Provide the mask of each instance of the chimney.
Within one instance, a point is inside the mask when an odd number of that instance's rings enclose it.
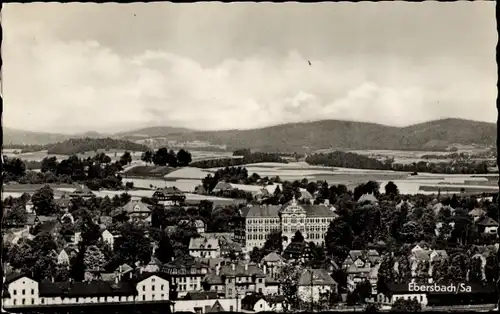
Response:
[[[116,276],[115,279],[115,283],[118,284],[120,279],[120,276]]]
[[[245,263],[244,268],[246,273],[247,270],[248,272],[248,263]]]
[[[141,267],[139,271],[141,275],[143,272],[143,268]]]
[[[122,271],[122,267],[120,264],[119,268],[119,272],[121,275]]]
[[[233,272],[235,269],[235,265],[233,262],[231,265]]]

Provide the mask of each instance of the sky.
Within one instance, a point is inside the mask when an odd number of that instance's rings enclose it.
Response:
[[[3,45],[2,91],[4,99],[3,126],[34,131],[73,133],[89,131],[111,132],[151,126],[171,126],[207,130],[256,128],[285,123],[329,119],[352,120],[400,126],[450,117],[496,122],[497,72],[495,53],[497,38],[494,1],[475,2],[428,2],[420,3],[390,2],[285,4],[265,3],[199,3],[183,4],[161,3],[107,4],[55,3],[5,4],[2,9]]]

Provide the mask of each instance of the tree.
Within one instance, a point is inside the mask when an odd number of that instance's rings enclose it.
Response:
[[[485,269],[486,281],[492,283],[496,283],[498,279],[498,272],[499,274],[498,267],[497,256],[494,255],[496,254],[491,254],[487,257],[486,262]]]
[[[177,160],[180,166],[186,166],[190,164],[192,160],[191,154],[183,149],[180,149],[177,154]]]
[[[155,255],[162,263],[166,263],[171,262],[174,257],[174,252],[172,244],[170,240],[170,239],[166,233],[162,232],[159,243],[158,247],[155,251]]]
[[[132,161],[132,157],[130,152],[126,151],[121,157],[120,159],[120,163],[123,165],[127,165],[131,163]]]
[[[479,283],[483,282],[483,273],[482,262],[480,258],[476,257],[477,258],[473,258],[470,264],[468,276],[468,280],[471,282]]]
[[[394,302],[394,303],[391,308],[391,312],[420,312],[422,311],[422,307],[418,300],[414,299],[410,300],[404,299],[399,299]]]
[[[6,223],[14,225],[17,225],[26,223],[27,219],[27,214],[24,208],[18,205],[10,209],[7,209],[5,213],[4,220],[5,218]]]
[[[146,164],[151,163],[153,162],[153,158],[154,154],[151,150],[148,150],[141,155],[141,160],[145,162]]]
[[[152,160],[155,165],[160,166],[165,166],[168,164],[169,158],[169,153],[167,149],[168,148],[162,147],[157,150],[153,156]]]
[[[84,255],[84,264],[86,269],[89,270],[103,270],[106,263],[105,257],[101,250],[96,246],[95,245],[91,245],[86,248]]]
[[[386,195],[390,195],[395,196],[399,194],[399,191],[397,186],[393,181],[389,181],[385,186],[385,193]]]
[[[301,232],[299,231],[301,230],[297,230],[294,236],[293,237],[291,242],[304,242],[304,238]]]
[[[54,157],[44,157],[46,158],[42,159],[41,166],[41,172],[43,172],[44,173],[49,171],[55,174],[57,170],[58,162],[57,163],[57,159],[54,155]]]
[[[120,228],[121,237],[117,238],[114,244],[115,259],[118,260],[120,264],[125,263],[131,265],[135,265],[138,261],[143,264],[147,264],[151,257],[151,245],[149,240],[145,233],[145,229],[138,225],[131,223],[124,223]]]
[[[267,236],[266,242],[264,244],[263,249],[265,254],[267,254],[271,252],[276,251],[277,251],[280,255],[283,250],[282,241],[282,236],[281,232],[277,230],[272,230]]]
[[[56,213],[56,207],[54,201],[54,193],[52,189],[51,189],[49,185],[45,185],[34,193],[31,199],[32,202],[38,215],[51,215]]]
[[[285,299],[285,306],[283,307],[285,311],[290,311],[294,312],[298,308],[299,304],[298,293],[298,282],[303,271],[303,269],[297,265],[291,264],[285,264],[282,269],[279,275],[278,279],[281,289],[281,291]]]
[[[387,287],[387,284],[392,283],[396,281],[396,274],[394,270],[395,259],[391,255],[387,255],[382,258],[378,273],[377,290],[378,291],[384,292]]]

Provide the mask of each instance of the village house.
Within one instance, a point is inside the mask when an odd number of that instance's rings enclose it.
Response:
[[[487,235],[493,235],[497,234],[498,225],[500,225],[495,220],[489,217],[484,217],[480,219],[479,219],[476,223],[479,232],[484,234]]]
[[[282,268],[285,263],[284,259],[276,252],[274,251],[264,256],[261,260],[261,264],[263,265],[264,269],[264,273],[274,279],[278,279],[280,273]]]
[[[210,291],[197,291],[195,292],[189,292],[182,298],[178,298],[174,303],[172,307],[172,312],[192,312],[197,314],[212,313],[219,313],[227,311],[236,312],[241,312],[241,300],[234,298],[230,299],[226,298],[219,298],[216,292]]]
[[[256,264],[243,263],[232,263],[216,267],[216,271],[207,276],[204,280],[204,285],[211,291],[215,291],[227,298],[232,298],[245,295],[248,293],[258,293],[263,294],[266,290],[266,276],[262,270]]]
[[[362,251],[360,250],[351,250],[348,255],[347,259],[342,263],[347,275],[348,289],[352,292],[359,283],[363,282],[370,279],[370,277],[373,273],[373,269],[379,265],[381,260],[379,253],[375,250]]]
[[[221,182],[218,182],[212,191],[214,193],[225,192],[229,192],[235,189],[231,184],[223,181],[219,181]]]
[[[172,206],[176,205],[181,206],[185,203],[186,197],[184,193],[176,187],[174,186],[170,187],[160,188],[155,191],[152,196],[153,198],[157,199],[159,204],[167,206]]]
[[[202,291],[202,281],[209,272],[209,267],[189,256],[190,257],[179,258],[162,266],[161,271],[169,275],[171,279],[172,284],[176,290],[178,297],[183,297],[190,291]]]
[[[308,260],[311,256],[310,248],[309,244],[305,241],[299,242],[292,242],[287,245],[285,240],[284,250],[282,256],[284,259],[294,261],[303,261]]]
[[[308,269],[301,273],[298,283],[298,294],[299,298],[305,302],[318,302],[321,298],[338,292],[338,285],[333,279],[325,270],[321,269]]]
[[[241,301],[242,306],[242,311],[247,313],[262,312],[283,312],[284,308],[284,303],[285,299],[284,296],[268,296],[257,294],[252,294],[244,297]]]
[[[478,222],[477,221],[485,216],[486,216],[486,212],[481,208],[475,208],[469,212],[468,215],[472,217],[474,222]]]
[[[139,200],[130,200],[124,207],[123,205],[122,211],[133,221],[146,221],[150,222],[151,220],[151,210],[148,205]]]
[[[59,253],[57,257],[57,264],[60,265],[69,265],[70,263],[69,255],[67,253],[63,248]]]
[[[189,245],[189,254],[194,257],[211,258],[217,258],[221,256],[219,242],[217,238],[210,238],[202,237],[200,238],[191,238]]]
[[[205,229],[205,223],[201,220],[197,219],[199,220],[195,220],[191,223],[194,223],[196,230],[198,234],[202,235],[204,234],[206,230]],[[184,224],[188,224],[192,222],[188,220],[180,220],[179,223],[180,225]]]
[[[377,199],[373,194],[369,193],[370,194],[364,194],[358,199],[357,203],[359,204],[367,202],[373,204],[378,204],[378,200]]]
[[[114,243],[116,236],[115,237],[112,233],[107,230],[104,230],[101,235],[102,241],[108,245],[112,250],[114,246]]]
[[[79,185],[70,195],[71,198],[76,198],[80,197],[85,199],[86,198],[90,198],[95,197],[95,195],[87,186],[83,185]]]

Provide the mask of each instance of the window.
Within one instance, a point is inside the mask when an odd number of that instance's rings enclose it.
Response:
[[[25,295],[25,289],[22,289],[22,295]]]
[[[164,291],[162,290],[164,290],[164,285],[161,285],[160,290]]]
[[[233,306],[231,304],[230,308],[230,312],[233,312],[234,310]]]
[[[145,301],[146,296],[144,294],[142,297],[143,302],[144,301]]]
[[[22,302],[22,303],[24,306],[26,302],[24,301],[26,301],[23,297]]]
[[[145,285],[143,285],[142,288],[143,291],[145,291]]]
[[[154,283],[155,282],[155,278],[152,278],[151,281],[152,282]]]
[[[31,293],[33,296],[34,292],[34,289],[31,289]]]
[[[17,303],[17,299],[14,299],[13,302],[14,305],[18,304]]]
[[[17,290],[13,290],[13,295],[17,295]]]
[[[35,300],[33,297],[31,300],[31,304],[35,304]]]
[[[151,290],[154,291],[155,291],[155,287],[156,286],[152,285]]]
[[[43,297],[41,300],[41,304],[44,304],[45,303],[45,299]]]

